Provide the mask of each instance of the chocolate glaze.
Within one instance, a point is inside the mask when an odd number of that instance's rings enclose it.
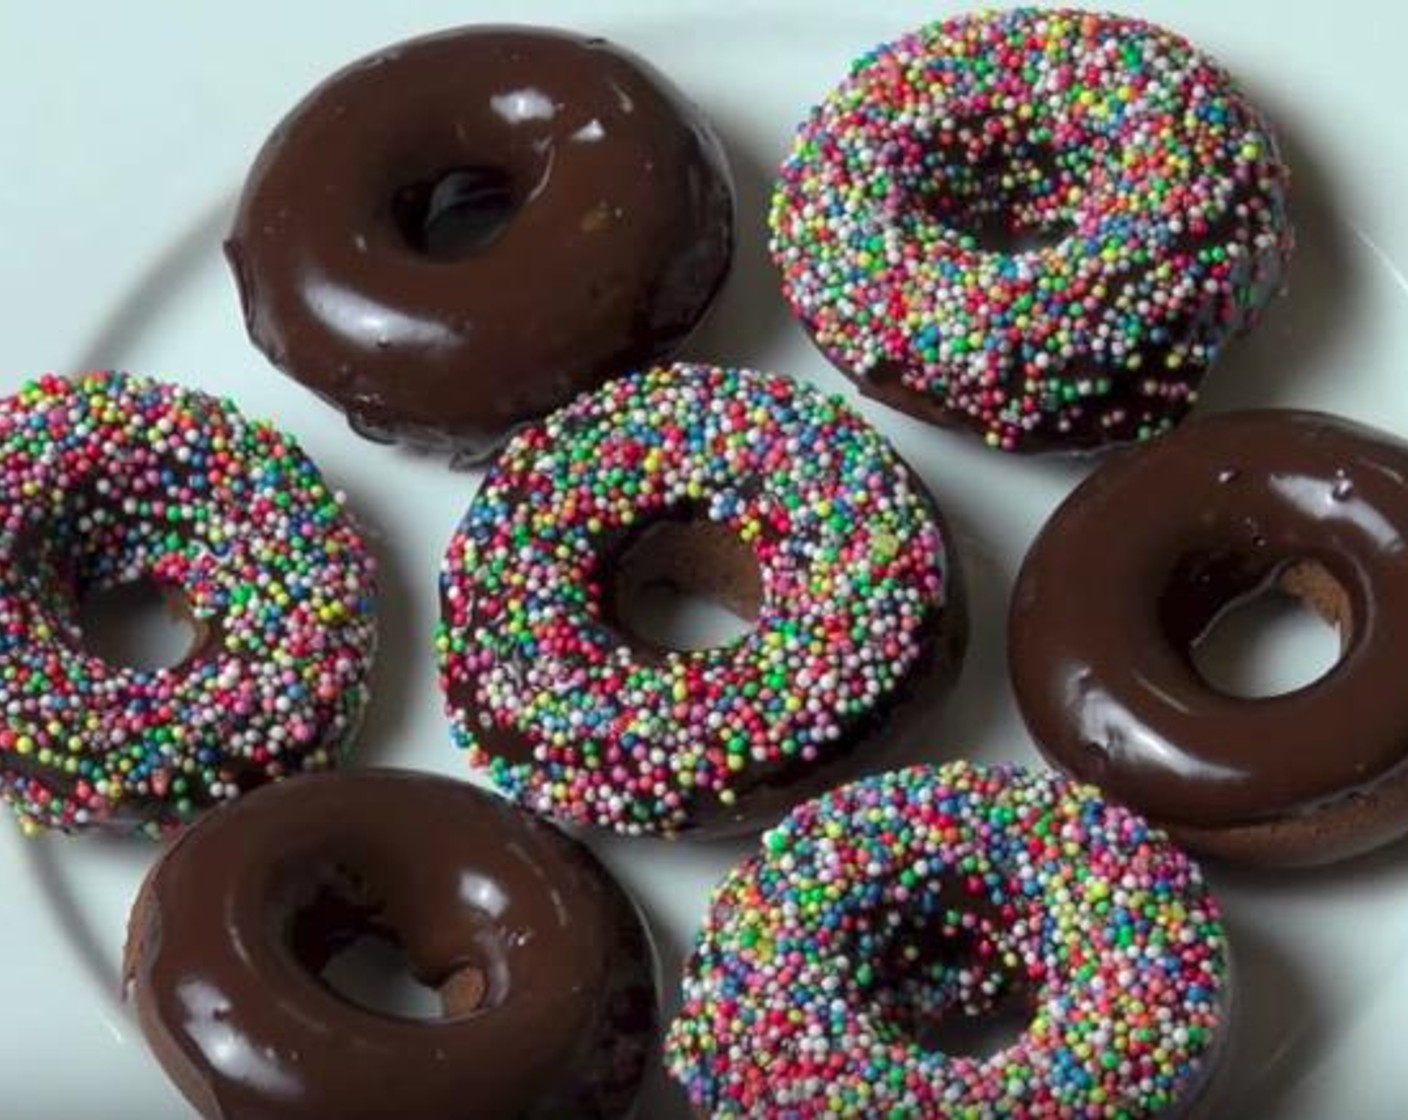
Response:
[[[263,789],[209,815],[182,836],[149,873],[131,917],[124,973],[147,1040],[170,1077],[203,1116],[235,1120],[292,1117],[537,1120],[628,1116],[654,1039],[657,1012],[649,936],[629,899],[583,846],[472,786],[425,775],[364,770],[303,777]],[[430,1023],[374,1013],[336,994],[318,974],[339,950],[368,933],[399,941],[417,979],[440,992],[447,1017]]]
[[[1408,622],[1408,444],[1370,428],[1316,412],[1267,410],[1206,417],[1143,449],[1122,452],[1075,490],[1038,536],[1018,578],[1010,621],[1011,672],[1020,708],[1037,743],[1053,762],[1166,824],[1204,829],[1301,820],[1356,802],[1403,778],[1408,764],[1408,692],[1403,686],[1401,639]],[[1247,700],[1219,693],[1199,676],[1189,652],[1225,611],[1273,586],[1302,600],[1340,629],[1343,651],[1339,663],[1319,681],[1280,696]],[[1376,843],[1408,830],[1408,814],[1399,809],[1395,821],[1373,823]]]
[[[313,90],[273,131],[249,174],[226,251],[235,275],[250,337],[272,362],[345,411],[355,429],[370,437],[448,449],[472,459],[488,454],[511,428],[618,374],[664,358],[682,343],[710,305],[725,277],[732,250],[733,191],[721,145],[701,115],[664,76],[636,56],[603,41],[550,30],[485,24],[401,43],[350,65]]]

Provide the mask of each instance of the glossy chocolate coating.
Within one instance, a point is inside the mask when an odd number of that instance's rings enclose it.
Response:
[[[598,1120],[629,1115],[655,1034],[657,1012],[649,937],[633,905],[584,846],[472,786],[433,776],[363,770],[297,778],[257,792],[209,815],[179,839],[149,874],[131,917],[125,971],[145,1035],[168,1074],[203,1116],[234,1120],[351,1118],[554,1120],[567,1116]],[[378,1014],[346,1000],[320,979],[320,971],[338,951],[367,933],[395,937],[418,980],[440,991],[447,1017],[429,1022]]]
[[[237,280],[250,337],[272,362],[345,411],[355,429],[374,438],[448,449],[470,459],[484,457],[513,428],[611,377],[664,358],[683,342],[713,300],[726,274],[732,250],[733,192],[722,148],[704,119],[672,84],[644,61],[602,40],[528,27],[476,26],[409,41],[352,64],[316,88],[272,133],[250,172],[226,251]]]
[[[1310,411],[1267,410],[1206,417],[1144,448],[1120,453],[1075,490],[1040,533],[1019,575],[1011,615],[1011,670],[1019,706],[1038,745],[1054,763],[1167,825],[1200,830],[1313,819],[1332,809],[1359,813],[1387,787],[1401,785],[1408,767],[1408,691],[1403,684],[1403,636],[1408,630],[1408,444],[1364,426]],[[1297,597],[1340,629],[1342,658],[1324,678],[1283,695],[1248,700],[1219,693],[1199,675],[1189,652],[1225,611],[1273,587]],[[1395,819],[1364,820],[1372,838],[1335,838],[1340,852],[1300,853],[1294,863],[1330,857],[1408,832],[1408,814],[1397,806]]]

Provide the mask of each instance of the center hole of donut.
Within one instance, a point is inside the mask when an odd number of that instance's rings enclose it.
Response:
[[[971,237],[976,248],[986,253],[1006,255],[1015,255],[1034,252],[1054,246],[1062,241],[1069,233],[1072,227],[1064,223],[1040,227],[1029,227],[1011,223],[1000,215],[977,217],[965,230]]]
[[[454,261],[470,257],[488,248],[507,228],[519,206],[512,178],[502,169],[490,166],[471,166],[447,169],[428,178],[404,185],[395,192],[392,205],[394,218],[405,242],[415,252],[437,261]]]
[[[641,652],[695,651],[727,645],[750,632],[758,616],[763,596],[760,570],[754,550],[729,527],[701,515],[655,521],[631,533],[606,562],[604,615],[609,623]]]
[[[1317,563],[1293,566],[1246,595],[1235,598],[1219,610],[1203,633],[1191,644],[1190,655],[1197,670],[1206,683],[1224,695],[1246,699],[1259,699],[1286,694],[1316,683],[1335,667],[1342,655],[1348,616],[1347,598],[1341,586]]]
[[[139,579],[109,587],[95,588],[86,593],[79,604],[78,623],[86,650],[109,664],[145,671],[175,667],[194,651],[199,636],[184,599],[178,592],[153,580]]]
[[[988,253],[1014,255],[1052,247],[1068,236],[1074,228],[1066,200],[1067,184],[1074,178],[1064,159],[1047,144],[1020,136],[987,134],[981,121],[958,126],[951,138],[931,150],[922,200],[925,208],[944,225],[958,234],[966,247]]]
[[[375,1013],[408,1020],[435,1021],[466,1015],[491,1003],[491,976],[473,960],[478,950],[471,945],[469,955],[449,966],[436,966],[431,973],[417,965],[368,884],[348,868],[333,865],[310,880],[296,877],[290,889],[303,900],[291,910],[288,929],[289,946],[294,958],[344,1000]]]
[[[986,1058],[1013,1045],[1029,1025],[1034,1011],[1026,986],[1005,969],[976,925],[964,926],[965,916],[951,912],[940,919],[909,915],[898,921],[899,930],[872,967],[870,996],[883,1030],[894,1038],[946,1056]]]
[[[366,931],[331,958],[320,974],[322,979],[344,999],[379,1014],[414,1020],[436,1020],[446,1017],[446,1008],[438,990],[423,983],[413,975],[403,947],[393,935],[386,931]]]

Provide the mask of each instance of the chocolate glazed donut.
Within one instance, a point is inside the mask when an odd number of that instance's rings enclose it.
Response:
[[[351,64],[317,88],[273,131],[249,174],[226,252],[236,276],[250,337],[273,363],[346,412],[355,429],[372,438],[450,450],[471,461],[488,455],[512,427],[564,403],[579,391],[673,353],[701,318],[723,282],[732,252],[733,189],[721,145],[703,117],[667,79],[641,59],[600,39],[529,27],[475,26],[408,41]]]
[[[1213,855],[1267,864],[1317,864],[1348,857],[1408,833],[1408,689],[1404,689],[1402,643],[1408,623],[1408,445],[1365,426],[1313,412],[1265,410],[1205,418],[1139,452],[1123,453],[1076,489],[1039,535],[1019,575],[1010,622],[1011,671],[1019,705],[1036,742],[1053,762],[1142,811],[1191,848]],[[1340,631],[1342,651],[1338,664],[1320,680],[1282,695],[1248,700],[1219,693],[1200,676],[1189,652],[1229,608],[1274,589],[1297,598]]]
[[[366,770],[295,779],[244,798],[187,830],[149,874],[132,913],[124,972],[149,1044],[173,1081],[203,1116],[225,1120],[308,1118],[434,1120],[487,1117],[505,1120],[605,1120],[629,1115],[657,1028],[652,952],[637,910],[585,847],[471,786],[432,776]],[[343,948],[369,934],[399,943],[417,980],[440,991],[446,1017],[430,1022],[379,1014],[341,997],[319,973]]]

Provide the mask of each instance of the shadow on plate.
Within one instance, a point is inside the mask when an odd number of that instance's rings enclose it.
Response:
[[[1327,1040],[1321,1002],[1311,982],[1311,973],[1290,959],[1283,947],[1251,927],[1229,917],[1227,928],[1232,953],[1234,1006],[1231,1035],[1209,1091],[1197,1115],[1212,1118],[1228,1116],[1274,1116],[1294,1100],[1302,1073],[1313,1068]]]
[[[759,850],[757,834],[704,841],[674,841],[651,837],[628,838],[593,830],[567,830],[588,843],[637,902],[652,933],[657,955],[662,1037],[681,1006],[683,970],[696,934],[693,917],[689,928],[676,930],[661,909],[648,901],[668,896],[662,885],[709,883],[709,891],[722,876]],[[692,1114],[682,1089],[667,1077],[659,1054],[644,1083],[639,1114],[652,1120],[690,1120]],[[639,868],[651,868],[648,878],[637,874]]]
[[[1012,703],[1008,681],[1006,628],[1007,608],[1014,573],[1008,569],[999,550],[988,543],[981,530],[982,518],[961,501],[955,501],[946,488],[931,486],[945,518],[951,550],[957,555],[961,582],[966,599],[969,637],[964,661],[952,692],[939,710],[925,739],[926,745],[912,757],[887,759],[887,764],[902,765],[908,762],[943,763],[959,757],[988,761],[1008,757],[1015,744],[998,742],[995,732]]]
[[[681,1004],[681,979],[689,947],[668,935],[663,922],[637,897],[655,943],[657,960],[657,973],[660,1001],[660,1040],[645,1076],[640,1097],[639,1114],[664,1120],[688,1120],[691,1114],[683,1091],[666,1073],[663,1060],[663,1037]]]
[[[142,333],[159,320],[162,309],[170,300],[172,292],[180,290],[214,257],[218,257],[233,217],[237,196],[230,194],[219,199],[204,210],[147,265],[113,313],[100,327],[79,360],[78,371],[120,368],[119,357],[133,352]]]
[[[776,168],[753,149],[752,138],[744,140],[747,130],[714,120],[729,160],[735,183],[736,210],[735,221],[736,244],[730,276],[709,315],[683,349],[682,359],[754,368],[772,368],[780,335],[793,328],[790,313],[782,296],[779,278],[767,249],[767,212]]]
[[[407,558],[368,504],[370,493],[350,500],[351,511],[376,562],[378,590],[377,611],[378,646],[370,678],[370,698],[352,752],[352,760],[359,765],[393,764],[385,752],[405,746],[414,719],[413,704],[424,696],[423,677],[428,670],[423,659],[432,647],[432,634],[422,631],[414,588],[405,566]],[[448,724],[444,728],[444,747],[448,751],[450,735]]]
[[[1286,293],[1267,308],[1263,319],[1248,336],[1233,341],[1200,390],[1201,410],[1218,411],[1290,404],[1300,396],[1300,382],[1309,377],[1352,377],[1355,371],[1323,369],[1323,362],[1351,321],[1366,286],[1365,272],[1353,244],[1354,230],[1339,210],[1332,179],[1286,113],[1270,114],[1292,176],[1288,208],[1297,239],[1288,268]]]
[[[27,845],[33,872],[80,964],[104,997],[117,1007],[124,1006],[120,963],[126,933],[127,910],[112,930],[100,931],[93,919],[93,908],[80,903],[75,884],[71,853],[58,851],[59,847],[80,846],[86,863],[84,874],[92,873],[95,865],[101,865],[106,883],[119,873],[124,882],[130,881],[134,898],[141,879],[162,850],[161,845],[143,837],[99,834],[72,836],[53,834],[37,837]]]

